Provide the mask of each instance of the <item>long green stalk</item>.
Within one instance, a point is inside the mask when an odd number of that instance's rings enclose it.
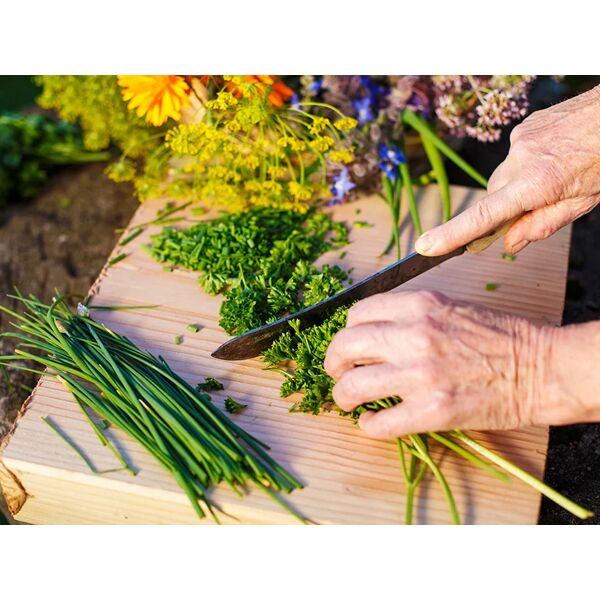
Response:
[[[453,495],[445,478],[438,466],[432,458],[426,445],[420,435],[409,435],[409,438],[417,451],[421,460],[426,463],[438,481],[445,495],[450,511],[453,524],[460,525],[460,516],[454,500]]]
[[[495,464],[547,497],[574,515],[582,519],[586,519],[593,516],[593,513],[567,498],[538,479],[512,463],[479,443],[463,432],[456,430],[450,434],[483,456],[491,462]]]
[[[407,162],[400,164],[399,168],[403,186],[406,191],[408,199],[409,209],[413,223],[418,235],[422,235],[423,231],[416,202],[416,198],[414,192],[410,170]]]
[[[428,138],[438,149],[460,168],[484,188],[487,188],[487,179],[472,167],[434,133],[429,127],[427,123],[423,118],[413,111],[409,109],[405,109],[402,118],[404,123],[409,125],[423,136]]]
[[[424,149],[432,168],[440,193],[442,199],[443,221],[446,222],[452,217],[452,206],[450,189],[447,175],[443,159],[438,149],[428,137],[420,133],[421,141]]]

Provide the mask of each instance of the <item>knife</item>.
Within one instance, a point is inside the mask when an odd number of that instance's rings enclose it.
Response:
[[[379,293],[389,291],[442,263],[465,252],[476,253],[483,251],[504,234],[518,217],[482,237],[447,254],[433,257],[421,255],[415,252],[356,283],[342,291],[320,302],[273,322],[251,330],[229,340],[217,348],[210,356],[225,360],[242,360],[255,357],[267,350],[280,335],[290,329],[289,321],[299,319],[302,328],[321,323],[335,312],[338,308]]]

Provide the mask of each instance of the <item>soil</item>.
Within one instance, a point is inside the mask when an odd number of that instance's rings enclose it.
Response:
[[[62,292],[85,295],[100,271],[119,236],[114,230],[127,224],[138,205],[130,185],[112,183],[104,174],[105,164],[97,164],[83,167],[65,169],[53,176],[43,192],[31,201],[13,205],[0,216],[0,297],[4,305],[14,309],[14,303],[5,295],[13,293],[16,286],[23,294],[33,293],[44,301],[50,300],[56,287]],[[9,430],[23,401],[36,381],[36,375],[11,370],[11,390],[0,373],[0,440]],[[0,338],[0,354],[10,353],[13,345],[9,340]],[[8,317],[0,312],[0,332],[8,327]],[[2,496],[0,492],[0,525],[2,522]]]
[[[2,218],[0,225],[0,297],[5,304],[5,297],[16,285],[23,293],[33,293],[46,301],[51,298],[54,288],[67,293],[86,294],[119,236],[114,230],[127,224],[137,206],[130,186],[110,182],[103,173],[104,164],[66,169],[52,177],[46,189],[34,200],[11,207]],[[545,477],[547,483],[597,514],[585,523],[600,523],[600,424],[552,428]],[[574,223],[564,315],[564,324],[600,319],[600,245],[597,240],[600,229],[600,208]],[[11,378],[12,391],[0,375],[0,439],[6,434],[30,388],[35,384],[35,376],[12,372]],[[461,150],[464,157],[488,177],[508,152],[508,132],[499,143],[484,146],[473,142],[466,143]],[[549,501],[543,500],[539,522],[543,524],[582,523]],[[470,184],[460,172],[449,169],[451,183]],[[0,355],[11,351],[8,341],[0,339]],[[7,319],[0,314],[0,331],[7,327]],[[0,525],[2,521],[2,502],[0,493]]]

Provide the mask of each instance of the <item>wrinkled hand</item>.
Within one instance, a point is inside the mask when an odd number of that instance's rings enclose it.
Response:
[[[484,235],[514,217],[523,214],[510,228],[503,239],[508,252],[517,253],[531,242],[547,238],[558,230],[594,208],[600,201],[600,85],[592,90],[548,109],[533,113],[512,131],[510,151],[506,159],[493,173],[488,186],[488,196],[447,223],[431,230],[419,238],[415,246],[419,253],[432,256],[446,253]]]
[[[524,319],[484,308],[452,301],[441,294],[429,292],[391,292],[364,299],[349,310],[347,326],[334,337],[326,355],[325,369],[336,381],[332,397],[343,410],[350,411],[361,404],[390,396],[401,396],[402,404],[377,412],[367,411],[360,417],[359,426],[371,437],[388,438],[426,431],[443,431],[456,428],[495,429],[517,428],[539,419],[535,412],[543,370],[539,366],[548,348],[544,341],[547,328],[536,326]]]

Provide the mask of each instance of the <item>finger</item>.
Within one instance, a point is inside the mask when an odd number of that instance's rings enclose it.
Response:
[[[356,367],[345,372],[333,388],[332,393],[334,401],[344,410],[349,412],[362,404],[391,396],[403,396],[411,393],[423,385],[423,381],[418,375],[418,371],[410,368],[401,368],[388,363]]]
[[[591,210],[597,202],[593,196],[586,202],[571,199],[537,209],[527,213],[514,224],[505,235],[504,241],[507,251],[514,254],[521,250],[530,242],[545,239],[560,229]]]
[[[357,365],[363,365],[386,362],[385,357],[389,352],[389,338],[396,333],[394,324],[387,322],[374,323],[359,325],[355,327],[346,327],[335,335],[327,350],[324,363],[324,369],[331,377],[337,380],[348,370]]]
[[[513,182],[490,194],[476,204],[455,217],[448,222],[425,233],[416,241],[415,250],[421,254],[429,256],[435,256],[447,253],[483,236],[512,218],[524,212],[523,205],[524,186],[528,183],[520,182]]]
[[[438,292],[422,290],[409,292],[393,291],[377,295],[361,300],[350,308],[347,319],[347,327],[353,327],[357,325],[382,321],[404,321],[413,322],[449,300],[446,296]]]
[[[409,401],[404,401],[394,407],[378,411],[367,411],[360,416],[358,423],[362,431],[369,437],[380,439],[391,439],[411,434],[422,433],[430,431],[444,431],[453,428],[452,416],[440,408],[440,403],[430,398],[422,398],[414,397]]]

